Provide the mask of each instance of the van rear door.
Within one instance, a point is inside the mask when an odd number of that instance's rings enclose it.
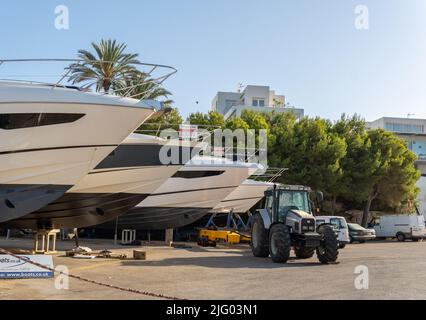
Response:
[[[412,236],[417,237],[424,237],[425,235],[425,224],[424,217],[422,216],[415,216],[415,218],[411,220],[414,222],[411,226],[411,230]]]

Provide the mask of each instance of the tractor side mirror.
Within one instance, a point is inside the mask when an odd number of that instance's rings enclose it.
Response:
[[[318,202],[321,203],[324,201],[324,196],[323,192],[319,191],[316,192],[316,197]]]

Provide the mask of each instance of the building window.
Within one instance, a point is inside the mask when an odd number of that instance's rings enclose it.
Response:
[[[425,159],[426,155],[426,142],[424,141],[412,141],[410,150],[411,149],[421,160]]]
[[[385,123],[385,130],[391,131],[392,132],[405,133],[409,133],[420,134],[424,133],[424,125],[408,124],[396,123],[389,122]]]
[[[74,122],[82,118],[84,114],[58,113],[17,113],[13,114],[0,114],[0,129],[8,130],[44,126],[66,123]]]
[[[257,107],[264,107],[265,105],[265,99],[259,98],[253,98],[253,101],[252,106]]]

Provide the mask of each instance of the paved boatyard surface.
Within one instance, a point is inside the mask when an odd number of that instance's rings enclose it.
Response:
[[[124,261],[103,259],[83,260],[64,257],[64,251],[54,255],[54,265],[67,265],[71,274],[114,285],[189,299],[392,299],[426,299],[426,241],[417,243],[411,242],[400,243],[392,241],[350,245],[340,251],[339,264],[329,265],[318,265],[316,257],[306,260],[293,260],[286,264],[274,264],[271,260],[253,257],[247,244],[235,247],[219,246],[215,248],[202,248],[190,243],[191,249],[179,249],[156,245],[136,247],[147,252],[147,261],[128,260]],[[124,292],[71,279],[69,290],[55,290],[53,279],[30,280],[0,280],[0,299],[150,299],[138,294]],[[80,240],[80,245],[90,247],[94,250],[109,249],[116,253],[126,253],[131,258],[134,247],[113,246],[112,241],[102,240]],[[367,265],[369,273],[369,290],[357,290],[354,284],[355,268],[360,265]],[[8,240],[0,239],[0,247],[29,249],[33,246],[31,240]],[[73,248],[73,242],[58,242],[58,250],[64,250]]]

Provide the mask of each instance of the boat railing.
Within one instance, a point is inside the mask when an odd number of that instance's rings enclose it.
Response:
[[[49,86],[53,89],[58,88],[66,88],[77,89],[83,91],[94,91],[103,95],[113,95],[141,100],[146,99],[150,99],[150,94],[157,89],[168,79],[178,71],[175,68],[167,65],[139,62],[134,62],[120,72],[118,72],[114,78],[103,78],[108,84],[104,86],[97,78],[89,75],[76,78],[75,74],[84,70],[85,66],[100,69],[105,64],[113,64],[116,62],[97,60],[67,59],[0,59],[0,80],[3,81]],[[26,73],[34,69],[30,67],[22,66],[24,64],[39,64],[44,63],[51,65],[46,69],[43,65],[42,70],[48,70],[53,74],[34,74]],[[55,62],[62,65],[60,71],[53,70]],[[23,72],[19,73],[3,74],[3,72],[11,69],[13,73],[23,69]],[[40,81],[39,78],[46,78],[50,81]],[[34,71],[37,72],[41,67],[37,67]],[[17,63],[21,67],[15,67]],[[7,67],[12,64],[13,67]]]
[[[184,123],[150,122],[148,121],[141,125],[134,133],[150,135],[167,139],[177,139],[181,140],[204,141],[213,135],[216,129],[217,130],[221,128],[219,126],[209,125],[195,125],[191,124],[192,127],[196,127],[198,129],[193,133],[185,133],[185,127],[188,125]]]
[[[284,173],[290,169],[286,168],[282,168],[268,167],[266,171],[262,174],[256,174],[250,177],[250,179],[257,181],[261,181],[270,183],[274,183],[277,179],[281,178]]]

